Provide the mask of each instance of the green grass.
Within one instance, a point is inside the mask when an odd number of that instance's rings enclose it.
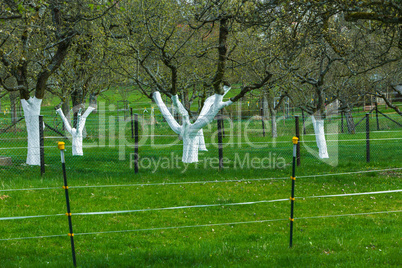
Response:
[[[301,198],[320,195],[401,189],[401,172],[382,172],[377,173],[297,179],[295,217],[294,248],[288,249],[289,231],[289,202],[264,203],[248,205],[227,205],[231,203],[288,198],[290,191],[290,180],[241,181],[158,186],[146,184],[127,187],[93,188],[73,188],[74,185],[118,184],[127,183],[126,179],[114,178],[96,182],[96,178],[88,179],[69,177],[71,206],[73,213],[157,208],[214,204],[221,204],[216,207],[145,211],[133,213],[87,216],[73,216],[78,265],[84,267],[154,266],[158,267],[175,266],[227,267],[240,266],[254,267],[333,266],[352,267],[373,265],[383,267],[400,265],[400,213],[379,214],[307,219],[303,217],[365,213],[399,210],[401,203],[401,193],[325,198]],[[50,238],[2,241],[1,259],[3,267],[71,266],[71,252],[68,236]],[[58,189],[2,192],[0,215],[7,216],[62,214],[65,210],[64,190]],[[63,216],[34,219],[3,221],[0,227],[2,238],[41,236],[64,234],[68,232],[67,218]],[[61,177],[25,179],[17,178],[2,180],[2,189],[47,186],[60,184]],[[80,235],[80,233],[120,231],[122,230],[139,230],[134,232]],[[202,175],[193,175],[186,180],[204,180]],[[164,229],[163,228],[205,225],[201,227]],[[166,182],[181,181],[167,177]],[[212,226],[219,223],[233,223],[228,225]],[[254,222],[245,224],[234,224],[238,222]],[[279,220],[259,223],[265,220]],[[150,184],[155,180],[148,178]]]
[[[376,212],[401,210],[401,193],[388,193],[338,197],[312,198],[312,196],[383,191],[401,189],[402,170],[357,173],[372,170],[401,168],[400,128],[386,120],[380,122],[381,131],[371,131],[371,162],[366,164],[364,123],[360,124],[355,134],[339,133],[327,135],[329,154],[338,161],[333,167],[317,159],[308,149],[317,150],[312,125],[307,125],[307,134],[301,137],[301,166],[297,168],[294,241],[294,246],[289,249],[289,201],[284,201],[233,205],[238,203],[289,198],[291,189],[292,138],[294,131],[294,119],[278,121],[278,139],[262,135],[260,121],[235,120],[232,128],[225,122],[224,155],[228,160],[223,171],[208,166],[217,157],[216,136],[216,121],[204,129],[208,152],[199,153],[200,163],[186,166],[179,161],[177,166],[166,168],[141,167],[137,175],[130,166],[130,154],[133,150],[130,125],[126,123],[119,137],[117,113],[109,110],[102,120],[99,113],[89,116],[83,157],[71,157],[71,140],[66,140],[66,162],[72,213],[108,211],[142,210],[138,212],[100,215],[72,215],[78,266],[89,267],[294,267],[338,266],[343,267],[400,267],[401,220],[399,212],[372,214]],[[0,141],[1,155],[12,156],[14,165],[0,168],[0,217],[64,214],[66,210],[59,151],[56,143],[62,139],[48,129],[45,130],[46,173],[41,178],[39,168],[24,165],[26,150],[26,134],[21,121],[12,132],[3,133]],[[0,221],[0,267],[72,267],[67,216],[47,216],[49,217]],[[181,155],[181,144],[156,111],[157,126],[141,125],[140,160],[155,161]],[[261,159],[269,157],[284,158],[284,165],[265,168],[242,167],[237,159]],[[164,210],[159,208],[210,205],[214,206]],[[48,236],[57,236],[19,240],[1,240],[10,238]],[[124,160],[119,160],[119,147],[126,144],[123,156]],[[326,125],[333,125],[340,129],[340,122],[333,120]],[[54,118],[50,108],[46,118],[51,122]],[[371,129],[377,129],[374,117],[370,122]],[[343,215],[336,217],[311,218],[309,217]],[[144,135],[163,135],[153,139]],[[331,174],[355,172],[351,174],[331,175]],[[11,189],[29,189],[22,192]],[[249,130],[245,136],[246,123]],[[121,187],[100,187],[113,185]]]

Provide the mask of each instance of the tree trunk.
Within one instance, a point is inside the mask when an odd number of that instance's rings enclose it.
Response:
[[[319,148],[319,158],[323,159],[324,158],[329,158],[327,150],[327,146],[325,138],[324,121],[321,116],[318,116],[316,117],[320,119],[316,119],[314,115],[312,115],[312,121],[316,138],[317,147]]]
[[[61,108],[67,120],[67,122],[71,122],[70,113],[70,109],[68,96],[63,103]],[[63,120],[63,130],[66,131],[67,131],[67,128]]]
[[[277,138],[277,125],[276,118],[277,110],[273,107],[272,100],[273,102],[272,98],[268,98],[267,104],[271,117],[272,123],[271,121],[272,132],[272,136],[273,138]],[[270,93],[267,93],[268,96],[270,96]],[[279,107],[278,105],[277,108]]]
[[[272,128],[272,136],[273,138],[277,138],[278,134],[277,136],[277,127],[276,116],[276,112],[275,110],[272,114],[271,112]]]
[[[183,88],[181,96],[182,98],[181,97],[184,106],[186,110],[190,112],[190,104],[189,100],[188,91],[184,89]]]
[[[200,97],[198,99],[198,107],[197,112],[199,115],[204,105],[206,98],[206,92],[207,90],[205,85],[203,85],[202,92],[200,95]]]
[[[91,106],[95,108],[93,112],[94,113],[98,112],[97,111],[97,98],[98,96],[96,94],[92,93],[91,94],[89,98],[89,106]]]
[[[183,125],[179,125],[167,108],[162,99],[159,92],[156,92],[152,95],[155,102],[159,108],[161,113],[173,131],[177,134],[179,134],[183,141],[183,151],[182,162],[187,163],[198,162],[198,151],[207,151],[204,140],[203,132],[202,129],[195,131],[190,130],[191,126],[187,120],[188,118],[188,114],[187,112],[178,100],[177,95],[172,97],[173,103],[176,109],[183,117]]]
[[[83,94],[82,89],[76,89],[71,93],[71,97],[73,113],[73,128],[76,128],[77,126],[78,120],[78,116],[79,110],[83,108],[82,106],[83,100]]]
[[[207,124],[212,121],[220,110],[226,106],[231,104],[233,102],[229,101],[224,103],[222,101],[223,95],[216,94],[208,98],[205,102],[202,111],[194,124],[190,123],[188,112],[180,102],[177,95],[172,96],[172,101],[175,108],[181,115],[183,119],[182,125],[179,125],[167,108],[163,101],[159,92],[154,92],[152,97],[159,108],[163,116],[173,131],[178,134],[183,140],[183,151],[182,162],[189,163],[198,162],[198,150],[206,151],[206,150],[202,128]],[[226,94],[229,89],[224,91]]]
[[[11,124],[13,124],[17,122],[18,118],[17,108],[17,104],[19,97],[19,93],[17,92],[9,92],[10,106]]]
[[[198,152],[200,148],[199,146],[200,144],[200,139],[198,135],[198,131],[197,133],[192,133],[189,128],[187,130],[182,137],[183,139],[183,151],[182,162],[187,163],[199,162],[198,161]]]
[[[263,120],[267,120],[269,117],[268,118],[269,110],[268,99],[266,95],[264,95],[262,100],[263,112],[264,116]]]
[[[80,111],[77,116],[78,123],[78,128],[72,128],[69,122],[60,108],[56,111],[60,116],[63,121],[67,131],[72,135],[72,155],[75,156],[82,156],[83,154],[83,131],[85,126],[86,120],[89,115],[95,108],[93,107],[89,107],[83,115],[82,114],[82,117]]]
[[[35,96],[27,100],[21,98],[21,104],[23,108],[26,124],[28,136],[28,150],[26,163],[29,165],[40,165],[40,152],[39,129],[39,115],[40,115],[42,99],[37,99]]]
[[[348,133],[351,134],[355,134],[355,125],[353,117],[350,109],[347,109],[345,112],[346,121],[347,123]]]

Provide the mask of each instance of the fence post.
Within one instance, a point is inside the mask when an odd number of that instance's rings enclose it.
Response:
[[[138,164],[139,160],[138,147],[139,138],[138,131],[138,114],[136,114],[135,113],[134,118],[135,140],[135,173],[138,173]]]
[[[134,136],[134,129],[133,114],[133,109],[134,108],[130,107],[130,111],[131,125],[131,137],[133,140]]]
[[[292,247],[293,243],[293,233],[294,213],[294,203],[295,199],[294,195],[295,189],[295,184],[296,176],[295,178],[296,159],[296,150],[298,142],[298,138],[297,137],[293,137],[292,139],[293,145],[293,159],[292,170],[292,174],[291,178],[292,182],[291,196],[290,199],[291,203],[290,222],[290,238],[289,247]]]
[[[66,215],[68,216],[69,230],[68,236],[70,237],[72,251],[72,255],[74,267],[76,267],[75,247],[74,246],[74,236],[72,224],[70,207],[68,191],[68,187],[66,174],[65,159],[64,155],[65,143],[63,142],[59,142],[58,145],[61,155],[61,159],[63,175],[64,183],[63,189],[65,190],[66,202],[67,207],[67,211]]]
[[[45,173],[45,169],[44,152],[44,139],[43,120],[43,116],[41,115],[39,115],[39,130],[40,154],[40,164],[41,176]]]
[[[300,139],[299,121],[299,116],[295,116],[295,130],[296,134],[295,132],[297,138]],[[301,144],[297,143],[296,148],[296,154],[297,162],[297,166],[300,166],[300,145]]]
[[[377,130],[380,130],[379,121],[378,110],[378,106],[377,102],[375,102],[375,106],[376,116]]]
[[[344,113],[342,110],[341,115],[341,133],[344,133],[344,122],[343,124],[344,118]]]
[[[223,168],[223,149],[222,144],[223,142],[222,137],[223,139],[222,130],[222,126],[223,124],[221,116],[218,116],[217,124],[218,128],[218,144],[219,162],[219,170],[222,170]]]
[[[223,115],[223,109],[221,109],[221,115],[220,117],[221,121],[222,135],[223,139],[225,136],[225,129],[223,117],[224,113]]]
[[[370,135],[369,119],[369,115],[371,114],[367,113],[366,114],[366,161],[367,163],[370,162],[370,140],[369,133]]]

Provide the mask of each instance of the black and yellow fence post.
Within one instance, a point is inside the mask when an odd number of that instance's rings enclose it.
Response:
[[[296,150],[297,152],[298,137],[294,137],[292,138],[293,146],[293,155],[292,174],[291,178],[292,182],[292,185],[290,201],[291,201],[290,221],[290,241],[289,246],[292,247],[293,241],[293,233],[294,213],[294,203],[295,199],[294,195],[295,185],[296,176],[295,178],[296,160],[297,155]]]
[[[219,171],[223,170],[223,132],[223,120],[221,115],[218,115],[217,123],[218,133],[218,148],[219,166]]]
[[[68,218],[69,226],[69,231],[68,235],[70,238],[72,250],[73,263],[75,267],[76,265],[75,249],[74,244],[74,236],[72,224],[70,207],[68,191],[68,187],[66,174],[65,159],[64,155],[65,143],[63,142],[59,142],[58,145],[59,150],[60,148],[61,158],[62,168],[63,172],[64,184],[63,188],[65,191],[67,209],[67,213],[66,214]]]

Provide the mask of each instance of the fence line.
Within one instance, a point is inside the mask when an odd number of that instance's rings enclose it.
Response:
[[[70,137],[72,136],[67,133],[67,137],[57,136],[47,136],[45,135],[44,139],[59,139],[72,138]],[[142,137],[176,137],[179,135],[173,135],[175,134],[169,135],[158,135],[154,134],[156,135],[139,135]],[[377,133],[393,133],[402,132],[402,131],[395,131],[391,130],[387,131],[374,130],[370,130],[370,132]],[[18,140],[27,140],[27,137],[18,137],[14,138],[7,138],[7,141]],[[336,132],[332,133],[333,132],[329,133],[325,133],[326,136],[337,135],[343,134],[345,135],[345,133]],[[244,135],[236,133],[233,133],[232,137],[241,137]],[[365,134],[367,132],[363,131],[365,132],[356,132],[353,134],[346,134],[347,135]],[[312,134],[304,134],[300,136],[313,136],[317,135],[314,133],[310,133]],[[276,143],[283,143],[288,141],[276,141]],[[265,136],[268,137],[270,136]]]
[[[88,235],[105,234],[116,233],[129,232],[150,231],[159,230],[180,229],[189,228],[210,227],[214,226],[235,225],[244,224],[261,223],[290,220],[288,218],[286,219],[272,219],[266,220],[250,221],[238,222],[222,223],[195,225],[186,226],[166,227],[152,228],[138,229],[130,230],[112,231],[98,232],[78,233],[74,235]],[[302,219],[311,219],[322,218],[339,217],[352,216],[369,215],[378,214],[393,213],[397,213],[402,212],[402,210],[395,211],[383,211],[375,212],[357,213],[351,214],[329,215],[316,216],[306,217],[298,217],[300,218],[295,217],[295,219],[301,220]]]
[[[212,223],[200,225],[179,226],[173,227],[146,228],[146,229],[121,230],[115,231],[94,232],[82,233],[75,233],[74,236],[93,235],[103,234],[122,233],[132,232],[151,231],[161,230],[182,229],[190,228],[211,227],[215,226],[236,225],[244,224],[263,223],[279,221],[285,221],[290,220],[287,218],[285,219],[272,219],[268,220],[248,221],[241,222],[219,223]],[[394,211],[383,211],[360,213],[349,214],[327,215],[318,216],[302,217],[294,217],[298,220],[308,219],[331,218],[337,217],[358,216],[394,213],[398,213],[402,212],[402,210],[398,210]],[[65,234],[61,235],[50,235],[46,236],[26,237],[10,238],[4,239],[0,239],[0,241],[22,240],[35,239],[49,238],[60,237],[65,237],[68,235]]]
[[[262,142],[252,142],[240,141],[242,142],[226,143],[224,141],[223,145],[231,145],[248,144],[248,143],[255,144],[270,144],[285,143],[289,143],[288,141],[284,141]],[[163,146],[169,146],[167,147],[178,146],[182,146],[182,144],[180,143],[171,143],[167,144],[163,143],[159,144],[157,143],[155,144],[147,144],[139,145],[139,147]],[[366,141],[366,139],[353,139],[349,140],[325,140],[328,142],[353,142]],[[370,141],[396,140],[402,140],[402,138],[386,138],[376,139],[370,138]],[[10,150],[23,149],[27,149],[28,147],[23,146],[21,147],[16,147],[0,148],[0,150]],[[122,145],[113,145],[112,148],[119,147],[125,147],[132,148],[136,145],[130,144],[126,144]],[[83,148],[96,148],[100,145],[83,145]],[[315,140],[309,141],[305,141],[301,140],[300,143],[316,143],[316,141]],[[217,143],[205,143],[205,145],[217,145]],[[54,150],[54,146],[43,146],[43,148],[53,148]],[[67,145],[66,148],[72,148],[72,145]],[[105,145],[106,148],[109,145]]]
[[[195,208],[220,207],[231,206],[250,205],[266,203],[270,203],[287,201],[290,199],[286,198],[285,199],[265,200],[234,203],[207,204],[203,205],[179,206],[175,207],[157,208],[140,209],[132,210],[110,211],[92,212],[85,212],[71,213],[72,216],[80,216],[97,215],[118,214],[122,214],[140,212],[158,211],[186,209]],[[402,192],[402,189],[392,190],[371,192],[353,193],[349,193],[330,195],[311,196],[305,197],[296,197],[296,199],[303,199],[323,198],[355,196],[364,195],[372,195],[388,193],[393,193]],[[45,215],[27,216],[5,217],[0,218],[0,221],[9,220],[15,220],[35,218],[51,217],[60,216],[65,216],[65,214],[54,214],[52,215]]]
[[[126,187],[131,187],[154,186],[176,185],[197,184],[217,183],[236,182],[262,181],[274,180],[278,180],[289,179],[288,175],[287,177],[280,177],[276,178],[272,177],[270,178],[248,179],[219,180],[209,181],[191,181],[183,182],[155,183],[133,184],[109,185],[97,185],[73,186],[69,186],[69,189],[78,188],[103,188]],[[333,176],[348,175],[368,173],[375,172],[380,172],[391,171],[402,170],[402,168],[388,168],[388,169],[360,171],[350,172],[334,173],[320,174],[311,175],[297,176],[298,179],[303,178],[311,178]],[[60,189],[60,187],[46,187],[44,188],[38,188],[16,189],[4,189],[0,190],[0,192],[25,191],[44,190],[49,190]]]
[[[178,135],[139,135],[142,137],[178,137]],[[377,131],[374,130],[369,132],[378,133],[394,133],[401,132],[402,134],[402,131]],[[48,139],[65,139],[65,137],[59,136],[46,136],[43,138]],[[18,137],[14,138],[7,138],[7,141],[18,140],[27,140],[27,137]],[[272,142],[266,141],[268,142],[260,142],[263,143],[288,143],[288,141],[278,141]],[[344,134],[342,133],[325,133],[326,136]],[[317,135],[313,133],[311,134],[304,134],[300,136],[313,136]],[[236,133],[231,136],[234,137],[242,137],[241,133],[240,135]],[[364,134],[367,132],[356,132],[353,135],[360,134]],[[67,134],[67,138],[71,140],[71,136]],[[114,139],[118,141],[118,138]],[[346,134],[348,135],[352,135],[352,134]],[[359,140],[357,139],[352,139],[355,140]],[[22,147],[17,147],[20,148]]]

